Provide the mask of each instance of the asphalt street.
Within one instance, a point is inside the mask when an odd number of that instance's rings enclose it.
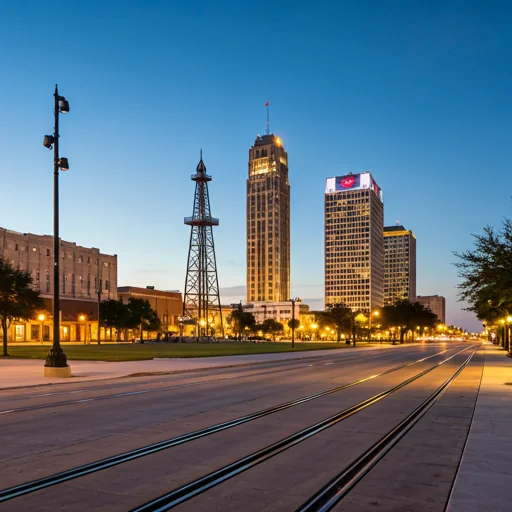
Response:
[[[233,425],[105,468],[36,489],[0,502],[1,511],[129,511],[201,478],[407,381],[411,382],[339,420],[263,459],[182,500],[175,508],[185,511],[295,511],[334,477],[420,405],[474,353],[461,373],[402,439],[337,504],[335,510],[381,510],[442,511],[445,507],[455,478],[471,422],[483,367],[483,355],[476,345],[457,343],[404,346],[378,351],[339,350],[300,359],[177,374],[116,379],[102,381],[7,390],[0,393],[2,490],[236,419],[247,418]],[[254,419],[246,416],[289,402],[293,403]]]

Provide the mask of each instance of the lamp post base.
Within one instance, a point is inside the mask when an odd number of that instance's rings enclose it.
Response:
[[[71,371],[71,367],[67,363],[67,358],[65,354],[60,346],[56,347],[58,348],[52,347],[48,352],[44,368],[44,376],[47,377],[66,378],[72,376]]]
[[[59,367],[52,367],[44,366],[44,377],[55,378],[68,378],[72,377],[71,366]]]

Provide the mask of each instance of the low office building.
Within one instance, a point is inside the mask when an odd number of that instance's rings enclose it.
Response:
[[[60,265],[59,290],[61,313],[61,341],[89,341],[98,337],[98,300],[117,299],[117,255],[101,254],[99,249],[80,246],[75,243],[60,240]],[[9,329],[9,339],[16,342],[31,341],[53,341],[53,299],[54,285],[53,236],[22,233],[0,228],[0,255],[16,267],[28,270],[32,275],[35,287],[40,290],[45,305],[35,318],[26,322],[13,322]]]
[[[182,314],[183,308],[182,294],[178,291],[167,291],[155,290],[153,286],[148,286],[145,288],[130,286],[117,287],[117,293],[119,298],[123,303],[127,304],[130,297],[146,299],[148,300],[153,310],[155,310],[161,322],[163,332],[179,332],[179,319]]]
[[[418,296],[417,301],[437,315],[439,319],[443,324],[446,323],[446,306],[445,297],[436,295],[431,296]]]
[[[289,301],[284,301],[282,302],[255,302],[249,303],[243,306],[244,311],[252,313],[257,323],[262,323],[267,319],[273,319],[281,323],[286,326],[292,318],[292,303]],[[300,301],[295,301],[294,308],[294,318],[299,321],[301,314],[309,312],[309,306],[304,304]]]

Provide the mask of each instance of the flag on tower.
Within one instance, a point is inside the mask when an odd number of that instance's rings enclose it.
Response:
[[[264,106],[267,107],[269,106],[269,99],[268,99]]]

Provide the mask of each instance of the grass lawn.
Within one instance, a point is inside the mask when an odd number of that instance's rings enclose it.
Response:
[[[232,343],[223,343],[201,344],[191,343],[183,344],[179,343],[139,344],[108,344],[74,345],[62,344],[63,348],[69,360],[127,361],[152,359],[156,357],[178,357],[183,358],[237,355],[284,352],[292,352],[327,349],[340,349],[348,346],[344,343],[296,342],[293,350],[290,343],[256,343],[234,342]],[[37,346],[24,346],[16,345],[8,347],[10,357],[22,358],[45,359],[51,345]]]

